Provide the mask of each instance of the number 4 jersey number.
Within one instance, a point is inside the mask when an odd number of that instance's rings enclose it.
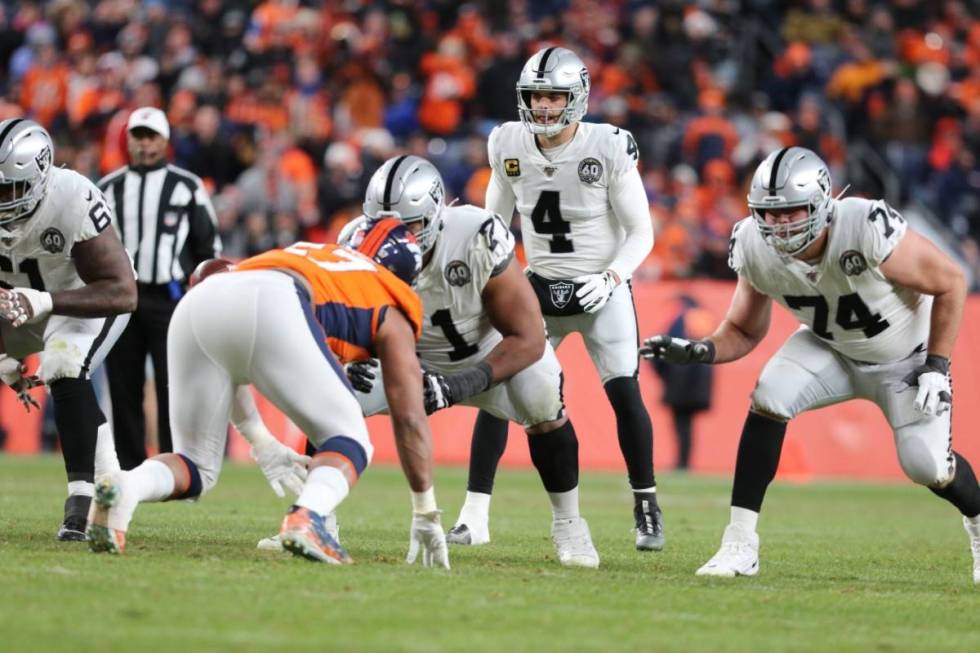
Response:
[[[572,240],[567,236],[571,231],[571,224],[562,218],[559,205],[559,191],[542,191],[538,201],[531,213],[531,220],[535,231],[540,234],[551,235],[549,245],[551,253],[569,253],[574,252],[574,246]]]

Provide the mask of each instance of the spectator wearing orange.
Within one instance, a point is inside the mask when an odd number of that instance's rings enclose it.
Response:
[[[21,105],[25,113],[51,131],[57,119],[64,118],[67,108],[69,69],[63,64],[53,43],[44,42],[36,46],[36,55],[33,63],[27,71],[23,79],[21,94]]]
[[[451,135],[459,129],[464,113],[463,102],[472,98],[476,89],[476,79],[474,71],[467,62],[464,42],[457,37],[445,37],[440,41],[438,51],[423,55],[420,65],[420,71],[426,80],[423,97],[419,110],[419,120],[422,127],[432,134],[443,136]]]
[[[684,159],[699,169],[710,159],[719,158],[729,158],[738,140],[738,134],[733,124],[725,115],[725,99],[724,92],[716,88],[708,88],[699,93],[698,102],[701,114],[690,121],[685,129],[682,145]]]

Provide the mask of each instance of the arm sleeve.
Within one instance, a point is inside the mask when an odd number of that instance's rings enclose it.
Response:
[[[222,245],[217,230],[217,220],[216,215],[207,193],[200,181],[194,192],[194,209],[190,219],[189,245],[192,262],[191,270],[202,261],[219,256],[222,250]]]
[[[487,189],[485,204],[486,209],[502,217],[504,221],[508,222],[512,219],[514,211],[516,207],[516,198],[512,189],[500,176],[497,170],[493,170]]]
[[[616,273],[620,280],[626,280],[650,253],[654,242],[654,237],[647,196],[638,170],[634,167],[611,182],[609,189],[609,198],[614,214],[626,233],[625,240],[617,255],[610,264],[608,268]]]
[[[516,197],[512,187],[502,176],[497,159],[497,141],[501,133],[501,129],[498,125],[491,133],[487,143],[488,159],[492,172],[486,193],[485,206],[487,210],[500,216],[506,224],[510,224],[516,207]]]

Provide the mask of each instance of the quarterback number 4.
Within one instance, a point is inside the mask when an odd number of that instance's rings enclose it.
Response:
[[[552,235],[549,244],[550,253],[574,253],[574,246],[572,240],[566,236],[571,232],[571,224],[562,218],[559,205],[559,191],[542,191],[537,203],[531,213],[531,220],[535,231],[540,234]]]
[[[872,312],[856,292],[839,297],[835,319],[836,324],[845,330],[861,329],[866,337],[871,338],[888,328],[889,324],[880,314]],[[783,296],[787,306],[794,310],[811,308],[815,311],[812,326],[813,333],[826,340],[834,340],[834,336],[828,329],[829,306],[827,301],[822,295],[812,296]]]
[[[626,148],[627,155],[632,157],[634,161],[638,161],[638,148],[635,138],[630,134],[626,134],[627,142],[627,150]]]

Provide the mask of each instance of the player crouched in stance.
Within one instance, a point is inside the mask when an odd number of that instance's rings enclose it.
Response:
[[[560,563],[567,566],[598,567],[600,559],[592,543],[587,522],[580,516],[578,494],[578,442],[561,397],[561,367],[551,346],[547,343],[541,310],[531,287],[514,256],[514,239],[506,224],[494,213],[472,205],[444,206],[444,183],[436,167],[416,155],[390,158],[374,173],[366,193],[364,212],[368,219],[397,218],[416,235],[423,253],[423,267],[416,286],[426,315],[416,351],[425,369],[426,410],[430,413],[456,404],[475,406],[503,420],[515,421],[526,429],[532,459],[550,499],[553,516],[551,534]],[[355,387],[370,393],[376,385],[373,369],[356,363],[349,370]],[[490,541],[486,521],[463,534],[471,545]],[[383,409],[383,399],[377,394],[358,394],[367,415]],[[363,236],[355,224],[344,232],[354,245]],[[389,371],[382,360],[382,371],[387,385]]]
[[[759,573],[757,522],[766,489],[776,473],[787,422],[803,411],[858,398],[876,402],[892,428],[900,464],[908,477],[954,505],[962,513],[974,555],[973,581],[980,584],[980,488],[971,465],[951,448],[951,405],[950,356],[962,316],[966,292],[965,278],[955,263],[907,226],[905,220],[883,201],[852,198],[837,200],[832,196],[830,173],[822,160],[811,150],[792,146],[770,154],[755,171],[747,201],[753,215],[734,226],[729,264],[740,275],[728,314],[716,331],[703,341],[690,341],[659,335],[646,340],[641,354],[675,363],[725,363],[745,356],[763,339],[769,327],[772,299],[791,310],[803,324],[768,362],[757,383],[739,444],[731,502],[731,518],[718,551],[696,574],[729,577]]]
[[[170,404],[175,453],[156,456],[131,471],[112,474],[98,481],[88,534],[92,551],[122,552],[130,520],[139,502],[195,498],[214,487],[221,467],[228,420],[243,394],[237,387],[252,384],[301,428],[316,448],[306,477],[303,458],[264,432],[257,440],[255,430],[243,429],[259,465],[270,481],[302,490],[286,515],[279,535],[285,548],[297,555],[334,564],[351,563],[350,556],[326,527],[326,518],[341,503],[369,463],[373,450],[357,400],[331,346],[342,357],[377,355],[387,369],[385,388],[402,466],[412,490],[413,512],[409,561],[421,550],[425,565],[450,566],[432,485],[431,437],[423,405],[422,373],[413,350],[421,329],[422,303],[410,287],[422,261],[415,239],[401,224],[390,220],[377,223],[363,253],[337,245],[302,243],[247,259],[225,274],[213,274],[187,294],[175,311],[168,334],[168,364],[171,371]],[[395,260],[390,265],[402,273],[401,278],[369,257]]]
[[[3,345],[0,355],[0,379],[16,391],[26,407],[33,401],[25,390],[41,381],[49,387],[68,480],[68,496],[64,508],[64,520],[56,535],[59,541],[83,541],[95,473],[118,468],[111,430],[98,404],[90,378],[124,330],[137,302],[135,273],[128,255],[111,224],[112,218],[100,189],[82,175],[53,165],[54,147],[48,132],[34,121],[19,118],[0,121],[0,333]],[[21,359],[32,353],[40,353],[39,379],[25,376]]]

